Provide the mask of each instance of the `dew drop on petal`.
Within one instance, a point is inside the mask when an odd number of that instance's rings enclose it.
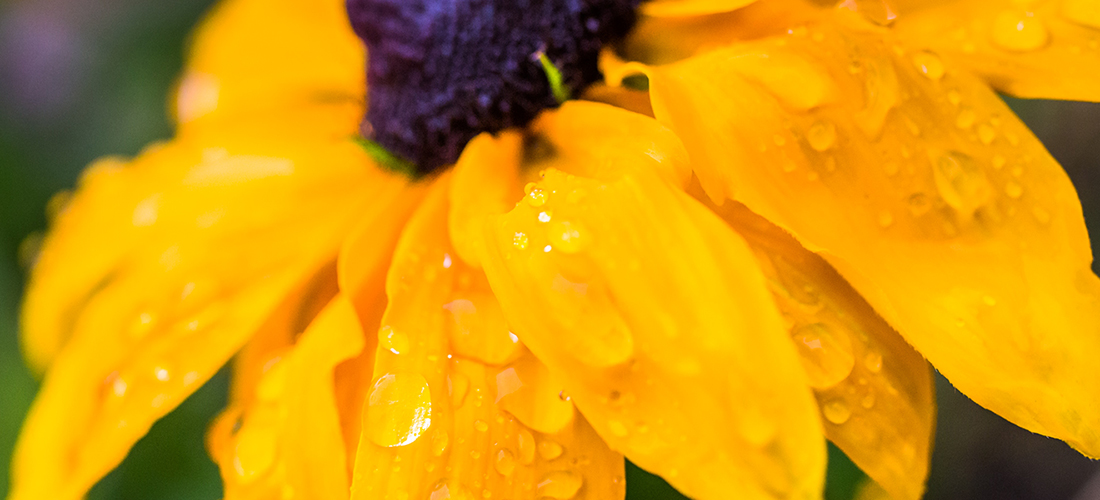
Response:
[[[538,495],[541,497],[562,500],[574,498],[577,493],[583,484],[583,480],[581,476],[571,471],[555,471],[547,474],[538,484]]]
[[[881,371],[883,362],[883,358],[880,352],[872,350],[864,356],[864,364],[867,369],[868,370],[873,373],[877,373]]]
[[[381,347],[389,351],[394,354],[408,353],[409,343],[408,336],[398,331],[387,325],[381,328],[379,332],[379,342]]]
[[[979,139],[982,144],[987,145],[992,144],[996,137],[996,130],[991,126],[987,124],[981,124],[977,130]]]
[[[956,126],[960,129],[966,130],[971,128],[974,124],[977,117],[973,110],[964,108],[959,113],[956,120]]]
[[[499,474],[506,476],[510,476],[513,472],[516,466],[515,462],[515,458],[512,452],[506,449],[500,449],[496,455],[495,468]]]
[[[473,495],[464,487],[456,481],[452,480],[443,480],[436,484],[429,497],[429,500],[474,500]]]
[[[373,442],[379,446],[390,447],[407,445],[418,439],[431,425],[431,397],[427,382],[422,375],[411,373],[390,373],[381,376],[373,386],[369,394],[366,431]]]
[[[1019,184],[1014,181],[1009,181],[1005,186],[1005,194],[1011,198],[1016,199],[1020,198],[1023,193],[1023,187]]]
[[[876,399],[874,393],[869,392],[861,399],[861,406],[866,409],[871,409],[875,405]]]
[[[444,430],[440,429],[432,433],[431,440],[431,450],[434,456],[440,456],[445,453],[449,445],[449,434]]]
[[[535,460],[536,452],[536,448],[535,438],[529,430],[521,428],[517,434],[517,442],[519,454],[519,460],[521,464],[526,465],[530,464]]]
[[[910,195],[907,202],[910,213],[914,216],[919,216],[925,214],[931,209],[932,205],[930,197],[923,193],[915,193]]]
[[[513,245],[517,250],[522,250],[526,249],[528,245],[529,239],[526,233],[522,232],[515,232],[513,238]]]
[[[489,428],[488,424],[485,422],[481,420],[477,420],[474,425],[475,429],[479,432],[487,432]]]
[[[585,245],[587,240],[587,236],[582,226],[577,223],[564,221],[551,224],[548,230],[548,235],[554,248],[566,254],[573,254],[582,250]]]
[[[833,386],[848,377],[856,363],[852,351],[851,340],[845,332],[836,330],[823,323],[814,323],[796,328],[792,332],[792,339],[800,356],[800,360],[812,387],[821,389]]]
[[[840,425],[848,421],[851,416],[851,411],[846,401],[839,399],[838,399],[827,402],[822,408],[822,412],[826,419],[833,424]]]
[[[538,443],[538,451],[540,456],[545,460],[554,460],[563,454],[563,447],[555,441],[549,440],[544,440]]]
[[[992,41],[998,46],[1006,50],[1020,52],[1025,52],[1039,49],[1046,45],[1050,36],[1049,30],[1041,20],[1030,13],[1024,13],[1010,10],[1001,12],[993,21],[991,28]]]
[[[930,153],[933,166],[933,176],[938,192],[947,204],[965,216],[970,216],[979,207],[986,203],[991,193],[989,182],[984,173],[975,163],[972,158],[961,153],[950,151]]]
[[[945,70],[942,60],[936,55],[929,52],[922,51],[913,56],[913,62],[921,73],[929,79],[938,81],[944,76]]]
[[[837,137],[836,128],[833,123],[825,120],[818,120],[811,125],[806,134],[806,138],[811,147],[815,150],[821,152],[828,150],[835,144]]]

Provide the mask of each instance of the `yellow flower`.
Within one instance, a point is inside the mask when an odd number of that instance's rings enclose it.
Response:
[[[119,462],[148,428],[233,358],[230,408],[211,426],[207,447],[222,471],[226,498],[340,499],[622,498],[623,455],[695,498],[820,498],[827,437],[895,499],[919,499],[926,477],[934,410],[929,361],[970,398],[1024,428],[1065,441],[1088,456],[1100,457],[1100,381],[1092,358],[1100,349],[1100,290],[1076,193],[1061,168],[988,86],[1018,96],[1100,100],[1100,6],[1086,0],[1005,3],[988,0],[846,0],[839,5],[805,0],[653,0],[629,39],[601,61],[609,82],[542,116],[525,130],[476,137],[453,168],[416,182],[379,168],[353,139],[364,111],[364,53],[338,0],[226,0],[202,25],[173,105],[179,127],[173,141],[151,146],[132,161],[102,160],[88,169],[75,194],[53,223],[32,276],[23,312],[26,358],[46,376],[16,450],[11,499],[77,499]],[[649,83],[645,92],[618,86],[640,75]]]

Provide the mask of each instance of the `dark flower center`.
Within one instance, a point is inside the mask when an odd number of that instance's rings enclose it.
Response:
[[[409,163],[419,176],[455,162],[467,142],[483,131],[493,132],[528,124],[541,110],[558,106],[565,93],[576,94],[600,78],[596,60],[602,45],[624,36],[633,25],[638,0],[346,0],[352,26],[368,47],[368,109],[362,129],[363,137],[374,143],[372,147]]]

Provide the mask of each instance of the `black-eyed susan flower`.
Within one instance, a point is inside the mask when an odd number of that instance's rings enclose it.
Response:
[[[23,313],[26,358],[46,376],[16,450],[12,500],[80,498],[150,427],[232,358],[231,404],[209,430],[208,449],[221,469],[227,498],[333,499],[622,498],[624,456],[695,498],[819,498],[825,472],[825,439],[837,444],[892,498],[919,499],[926,476],[934,410],[929,361],[969,397],[1024,428],[1063,440],[1090,457],[1100,456],[1100,382],[1092,358],[1100,349],[1100,290],[1076,193],[1062,170],[990,88],[1019,96],[1100,100],[1100,6],[1090,0],[984,1],[655,0],[648,2],[520,2],[370,0],[342,1],[227,0],[202,24],[174,102],[178,134],[129,161],[106,159],[91,166],[54,222],[35,265]],[[369,79],[366,53],[351,24],[371,48]]]

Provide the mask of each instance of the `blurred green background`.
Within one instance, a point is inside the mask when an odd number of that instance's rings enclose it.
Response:
[[[6,471],[15,437],[37,386],[20,359],[16,337],[18,304],[24,277],[18,258],[20,242],[46,225],[43,208],[52,193],[72,186],[81,169],[95,158],[110,154],[133,155],[149,141],[170,137],[172,131],[166,116],[166,95],[180,67],[187,34],[212,0],[0,0],[0,470]],[[1100,499],[1100,467],[1059,442],[1028,433],[971,403],[940,378],[937,384],[940,411],[928,499],[1083,500]],[[207,421],[225,404],[227,382],[222,373],[163,421],[132,451],[123,466],[102,481],[89,496],[94,499],[216,499],[222,496],[216,468],[206,456],[201,442]],[[1014,100],[1010,103],[1068,170],[1082,196],[1091,234],[1100,235],[1100,147],[1100,105]],[[850,499],[861,474],[835,447],[830,449],[828,500]],[[627,476],[631,500],[682,498],[659,479],[631,467]],[[9,476],[0,473],[0,497],[6,496]]]

